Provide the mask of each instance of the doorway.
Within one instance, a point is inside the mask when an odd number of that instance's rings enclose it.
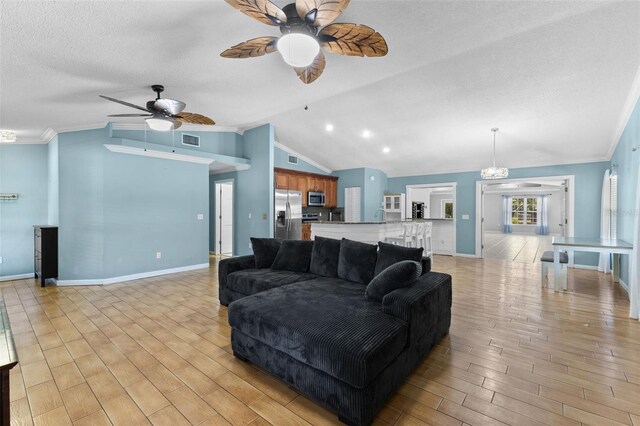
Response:
[[[553,176],[476,182],[476,257],[498,259],[516,262],[532,263],[538,261],[544,251],[553,250],[552,241],[554,236],[573,236],[574,176]],[[569,266],[573,267],[573,256],[569,256]]]
[[[445,182],[436,184],[419,184],[405,185],[406,199],[405,220],[416,220],[423,219],[432,223],[432,249],[434,254],[451,255],[456,255],[456,182]]]
[[[215,237],[216,241],[215,248],[215,254],[230,256],[233,254],[233,191],[233,180],[221,181],[215,183]]]

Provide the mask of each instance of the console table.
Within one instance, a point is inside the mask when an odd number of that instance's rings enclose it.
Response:
[[[0,417],[0,426],[10,426],[10,370],[18,363],[18,359],[8,318],[5,305],[3,300],[0,296],[0,408],[1,412]]]
[[[613,276],[614,282],[619,282],[619,254],[631,254],[633,249],[633,245],[621,240],[585,238],[563,237],[557,236],[553,238],[552,244],[554,247],[554,286],[555,291],[560,291],[560,281],[561,266],[559,260],[560,251],[564,251],[573,252],[578,251],[604,253],[612,253],[614,257],[613,262]]]

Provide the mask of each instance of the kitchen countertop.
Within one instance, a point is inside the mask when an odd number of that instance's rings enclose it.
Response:
[[[317,224],[329,224],[360,225],[383,224],[396,224],[400,223],[423,222],[440,221],[453,222],[453,219],[433,218],[428,219],[412,220],[400,221],[378,222],[354,222],[332,221],[314,221],[306,222],[304,223]]]

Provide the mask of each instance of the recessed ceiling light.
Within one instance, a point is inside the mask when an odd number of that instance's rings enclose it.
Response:
[[[14,132],[13,131],[5,130],[0,130],[0,143],[11,143],[16,142],[16,136]]]
[[[332,132],[334,129],[334,125],[330,123],[326,124],[325,128],[327,132]]]
[[[384,147],[382,150],[385,154],[390,152],[390,148],[388,147]]]
[[[372,136],[372,132],[370,130],[366,130],[366,129],[362,131],[362,137],[367,138],[371,137]]]

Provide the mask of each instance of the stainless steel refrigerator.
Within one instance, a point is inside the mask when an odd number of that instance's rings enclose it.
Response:
[[[275,238],[280,239],[301,239],[302,211],[302,195],[300,191],[275,190]]]

